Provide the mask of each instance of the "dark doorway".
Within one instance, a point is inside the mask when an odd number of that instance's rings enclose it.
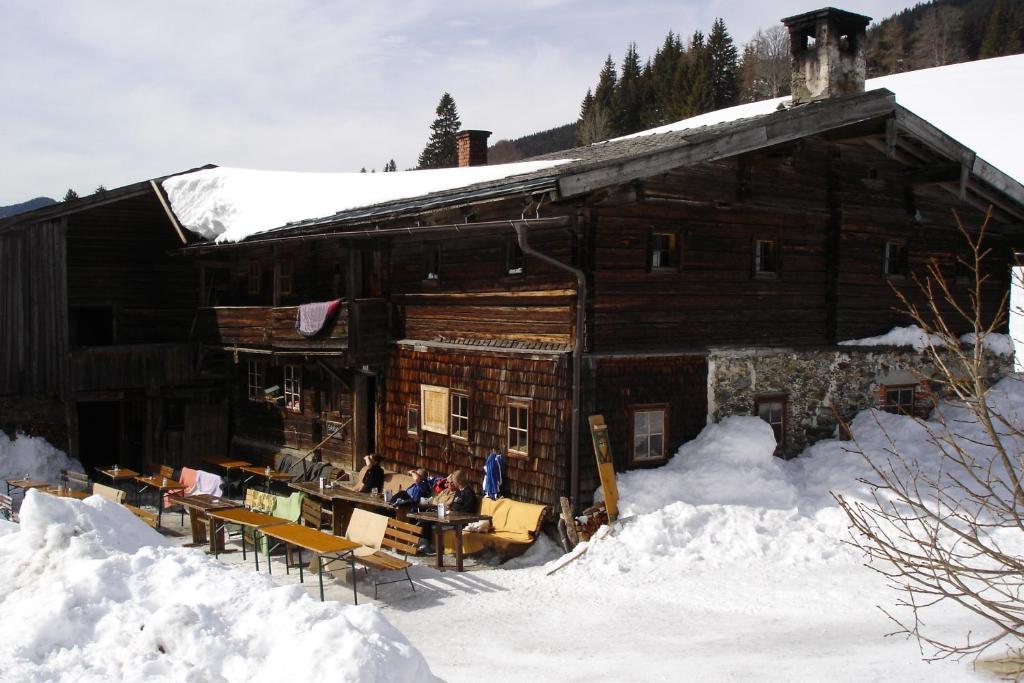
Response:
[[[78,442],[78,457],[88,473],[97,467],[108,467],[115,463],[121,464],[121,406],[119,401],[105,401],[101,402],[77,402]]]
[[[75,347],[103,346],[115,344],[114,317],[114,310],[112,305],[93,305],[91,306],[75,306],[70,308],[69,323],[70,346]]]

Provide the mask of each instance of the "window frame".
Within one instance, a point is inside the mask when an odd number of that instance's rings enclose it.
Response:
[[[532,402],[529,398],[507,397],[505,410],[506,452],[509,457],[529,458],[531,448],[530,433],[532,426]],[[525,434],[525,449],[512,448],[512,436],[513,432]],[[512,416],[515,411],[518,415],[519,410],[525,411],[526,427],[512,426]]]
[[[421,427],[420,418],[420,409],[419,404],[410,404],[412,403],[406,405],[406,434],[416,436],[420,434]]]
[[[509,239],[506,243],[505,250],[504,277],[523,277],[526,273],[526,254],[523,252],[516,239]]]
[[[449,394],[449,433],[452,439],[469,442],[470,433],[470,422],[469,397],[468,392],[452,390]],[[464,410],[464,414],[457,412],[457,403],[463,403]],[[456,424],[464,422],[464,430],[457,429]]]
[[[290,412],[302,413],[302,373],[301,366],[294,364],[285,364],[282,369],[283,375],[282,388],[284,400],[284,408]]]
[[[781,249],[781,242],[778,238],[756,237],[753,243],[753,260],[752,265],[754,276],[760,278],[776,278],[780,276],[782,268]],[[761,245],[771,245],[772,270],[768,270],[764,268],[764,256],[761,251]]]
[[[753,415],[765,421],[771,427],[776,438],[777,443],[776,452],[780,451],[784,448],[786,441],[788,429],[788,409],[789,399],[787,394],[781,393],[756,395],[754,398]],[[775,425],[772,421],[763,419],[760,409],[762,404],[767,404],[769,403],[780,403],[779,433],[775,434]]]
[[[430,432],[444,435],[448,435],[448,428],[450,407],[449,388],[434,385],[420,384],[420,432]],[[428,414],[428,404],[434,401],[439,402],[441,406],[440,413],[442,419],[431,418]]]
[[[247,269],[247,293],[250,295],[257,295],[261,294],[262,274],[262,263],[257,259],[249,259]]]
[[[682,266],[683,258],[683,247],[684,235],[677,230],[652,228],[649,234],[647,256],[647,272],[678,272]],[[657,249],[658,237],[668,238],[668,249]],[[669,264],[655,263],[658,254],[667,254]]]
[[[278,294],[284,296],[291,296],[294,292],[294,259],[290,256],[283,256],[279,261],[277,265],[277,286]]]
[[[881,408],[885,412],[901,415],[915,416],[918,396],[918,392],[920,388],[918,384],[899,384],[897,385],[884,385],[885,402]],[[909,410],[904,409],[905,404],[901,400],[899,395],[908,391],[910,392]],[[890,395],[894,393],[897,394],[897,400],[894,402],[890,400]]]
[[[628,453],[630,466],[657,464],[663,463],[668,457],[668,452],[670,405],[666,403],[657,403],[655,404],[635,404],[627,406],[629,423],[629,432]],[[637,424],[637,417],[638,413],[661,413],[661,452],[658,456],[637,457],[636,450]],[[648,451],[650,453],[650,441],[653,434],[649,431],[647,435]]]
[[[266,361],[250,358],[247,362],[247,393],[249,401],[258,402],[265,401],[264,391],[266,384]]]
[[[423,280],[426,282],[437,282],[441,280],[443,252],[441,244],[428,244],[424,253],[424,267]]]
[[[884,277],[897,279],[906,277],[908,273],[908,250],[907,241],[902,239],[887,239],[883,247],[882,264],[882,272]],[[891,251],[893,247],[899,247],[895,259]]]

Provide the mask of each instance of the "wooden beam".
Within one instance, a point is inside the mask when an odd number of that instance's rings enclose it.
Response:
[[[162,190],[154,180],[150,180],[149,182],[152,189],[182,244],[187,244],[188,242],[184,234],[182,227],[168,204],[167,199]]]
[[[562,177],[558,182],[559,197],[566,198],[585,194],[597,189],[663,173],[675,168],[730,157],[821,133],[846,125],[891,114],[895,106],[894,96],[886,91],[867,94],[852,101],[816,103],[766,115],[746,123],[738,122],[732,126],[731,132],[712,132],[703,134],[696,130],[689,139],[681,140],[679,146],[654,153],[640,154]]]

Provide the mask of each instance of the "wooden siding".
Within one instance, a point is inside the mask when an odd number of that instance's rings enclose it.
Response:
[[[71,356],[71,390],[76,391],[85,391],[146,388],[156,391],[166,388],[185,385],[193,381],[195,368],[191,346],[184,344],[154,344],[127,346],[99,347],[73,350]]]
[[[182,245],[156,197],[148,194],[72,214],[67,219],[67,281],[69,306],[111,305],[114,310],[115,344],[130,344],[186,341],[195,315],[195,305],[198,300],[198,271],[194,262],[171,253]]]
[[[395,347],[391,354],[382,410],[379,450],[388,460],[387,467],[401,471],[423,466],[433,474],[448,473],[460,468],[465,469],[474,487],[481,484],[485,459],[491,451],[506,452],[507,398],[514,397],[530,399],[530,452],[528,457],[510,457],[506,458],[505,487],[507,495],[518,499],[551,504],[567,492],[569,439],[566,427],[569,421],[571,374],[567,355],[535,356],[434,348],[417,351],[414,347],[403,344]],[[469,441],[429,432],[409,434],[406,429],[407,406],[420,403],[420,386],[425,384],[450,388],[467,394],[469,399]]]
[[[66,391],[68,377],[67,296],[65,277],[66,252],[65,228],[62,222],[47,222],[0,234],[0,394],[37,394],[62,395]]]

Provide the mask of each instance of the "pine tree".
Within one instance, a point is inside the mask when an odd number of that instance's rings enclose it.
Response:
[[[102,194],[106,192],[107,190],[103,184],[101,184],[94,190],[94,194]]]
[[[709,52],[704,40],[703,32],[697,31],[694,35],[684,61],[684,68],[689,86],[683,106],[683,116],[688,117],[714,110],[714,93]]]
[[[677,73],[681,66],[683,47],[679,36],[670,31],[667,35],[662,45],[656,52],[651,64],[650,73],[647,84],[650,104],[646,113],[645,126],[652,127],[667,124],[677,119],[679,109],[676,105],[677,98],[675,90]]]
[[[575,145],[580,146],[590,144],[591,140],[584,140],[583,131],[587,124],[587,121],[594,106],[594,98],[591,90],[588,89],[580,107],[580,114],[576,124],[575,133]]]
[[[980,46],[979,59],[1008,55],[1020,52],[1022,48],[1021,31],[1022,19],[1014,3],[1003,0],[997,0],[991,14],[985,34]]]
[[[445,92],[441,97],[435,112],[437,116],[430,127],[432,132],[428,142],[418,160],[418,168],[423,169],[454,167],[458,165],[456,134],[460,129],[461,125],[454,100],[450,94]]]
[[[360,171],[358,171],[362,174],[363,174],[367,173],[367,169],[365,167],[361,167]]]
[[[63,198],[63,201],[68,201],[80,198],[78,194],[74,189],[69,188]]]
[[[867,57],[869,63],[868,70],[870,76],[879,76],[901,72],[905,70],[906,59],[908,51],[906,33],[899,21],[891,20],[882,24],[876,40],[869,41],[870,45]]]
[[[737,102],[737,89],[738,71],[737,50],[722,18],[717,18],[708,37],[707,46],[710,73],[709,78],[713,94],[713,110],[732,106]]]
[[[630,43],[623,61],[622,72],[614,90],[612,123],[616,135],[622,135],[631,133],[641,130],[643,95],[642,74],[639,55],[635,43]]]
[[[393,158],[386,163],[383,168],[383,172],[397,172],[397,167]]]
[[[589,100],[585,97],[581,109],[581,118],[577,126],[577,145],[587,145],[612,137],[616,134],[613,115],[615,111],[616,87],[618,79],[614,63],[609,54],[600,73],[598,83],[593,95]]]

